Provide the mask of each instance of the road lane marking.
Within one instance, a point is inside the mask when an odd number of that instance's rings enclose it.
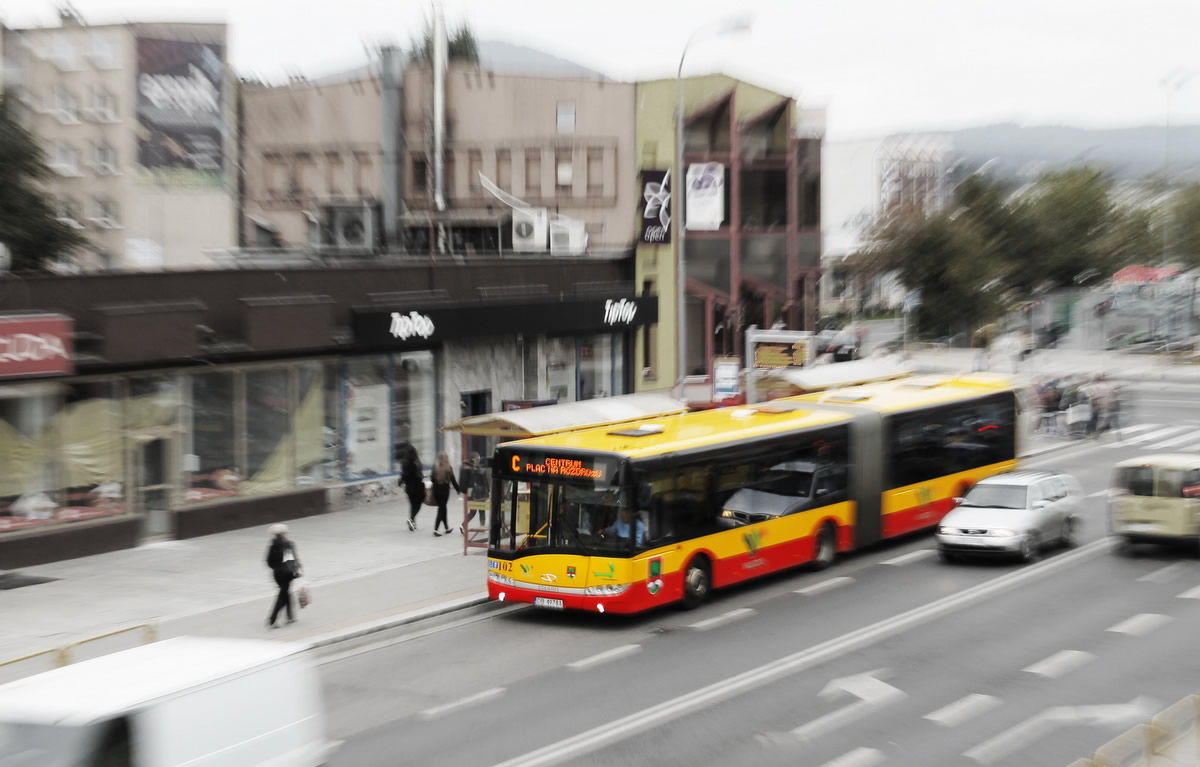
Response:
[[[1086,652],[1074,650],[1063,650],[1040,661],[1022,670],[1050,678],[1058,678],[1086,664],[1094,659],[1093,655]]]
[[[1160,449],[1169,447],[1196,440],[1195,427],[1190,427],[1180,436],[1151,445],[1150,449]]]
[[[959,700],[924,716],[923,718],[945,727],[955,727],[999,705],[1001,701],[997,697],[980,694],[970,694]]]
[[[757,612],[751,608],[739,608],[715,617],[695,623],[690,625],[689,628],[699,631],[704,631],[736,621],[751,616]]]
[[[419,719],[428,720],[494,699],[504,694],[506,688],[496,687],[446,704],[421,711],[418,715]]]
[[[1190,599],[1200,599],[1200,585],[1195,587],[1177,595],[1177,598]]]
[[[1175,434],[1179,431],[1180,427],[1176,426],[1172,426],[1167,428],[1130,438],[1122,438],[1121,441],[1107,445],[1108,448],[1117,448],[1137,444],[1141,444],[1155,440],[1164,437]],[[1191,427],[1182,427],[1187,430],[1192,431]]]
[[[1071,551],[1020,569],[810,647],[771,662],[664,701],[500,763],[494,767],[547,767],[565,762],[661,726],[665,723],[806,670],[938,618],[959,608],[979,606],[984,598],[1012,589],[1109,552],[1113,548],[1114,538],[1106,537]]]
[[[567,668],[573,671],[582,671],[604,663],[622,658],[636,653],[641,651],[641,645],[637,644],[630,644],[615,648],[567,665]]]
[[[854,582],[853,578],[845,576],[837,576],[801,589],[795,590],[793,593],[805,595],[815,595]]]
[[[1119,633],[1139,637],[1149,633],[1171,621],[1171,615],[1141,613],[1133,616],[1107,629],[1108,632]]]
[[[1178,562],[1166,566],[1142,576],[1137,579],[1140,582],[1145,582],[1164,583],[1174,579],[1179,574],[1188,567],[1186,563]]]
[[[1152,423],[1141,423],[1143,424],[1132,425],[1122,428],[1114,430],[1114,434],[1119,438],[1124,438],[1124,435],[1130,434],[1134,434],[1153,428],[1159,428],[1162,424]]]
[[[887,761],[885,755],[879,750],[864,747],[860,747],[824,764],[823,767],[875,767]]]
[[[926,558],[934,554],[934,549],[921,549],[879,563],[885,565],[900,566]]]
[[[1157,707],[1155,701],[1141,696],[1128,703],[1086,706],[1058,706],[1049,708],[967,751],[964,756],[985,765],[994,763],[1063,727],[1082,724],[1112,728],[1131,725],[1136,722],[1152,716]]]

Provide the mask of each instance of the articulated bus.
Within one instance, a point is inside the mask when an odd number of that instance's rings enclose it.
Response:
[[[531,603],[540,607],[630,613],[673,602],[694,608],[714,589],[805,563],[824,568],[841,552],[936,525],[975,481],[1016,467],[1017,397],[1010,382],[992,375],[917,377],[770,401],[762,404],[680,414],[505,443],[495,450],[487,586],[492,599]]]

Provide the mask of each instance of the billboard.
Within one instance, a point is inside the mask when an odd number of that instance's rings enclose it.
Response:
[[[137,37],[137,137],[139,165],[159,179],[179,183],[222,183],[224,164],[224,101],[223,86],[225,77],[224,46],[219,44]]]
[[[65,315],[53,314],[11,314],[0,316],[0,378],[31,376],[68,375],[74,371],[73,334],[73,320]]]
[[[671,240],[671,170],[643,170],[641,174],[642,184],[642,216],[639,242],[646,244],[669,244]]]
[[[715,231],[720,229],[725,217],[725,167],[720,163],[713,162],[702,164],[694,164],[687,167],[686,184],[686,226],[687,230]]]

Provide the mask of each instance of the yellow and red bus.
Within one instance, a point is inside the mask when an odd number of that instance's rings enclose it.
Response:
[[[839,553],[936,525],[968,487],[983,478],[1016,466],[1017,397],[1011,382],[991,375],[959,377],[916,377],[775,400],[767,403],[681,414],[506,443],[497,448],[493,462],[492,514],[487,568],[489,597],[552,608],[631,613],[673,602],[695,607],[714,589],[805,563],[827,567]]]

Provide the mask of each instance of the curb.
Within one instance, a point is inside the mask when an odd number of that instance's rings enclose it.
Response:
[[[318,636],[305,642],[307,649],[315,650],[413,623],[481,605],[489,601],[486,591],[475,595],[450,600],[427,607],[353,627],[345,630],[330,632]]]

